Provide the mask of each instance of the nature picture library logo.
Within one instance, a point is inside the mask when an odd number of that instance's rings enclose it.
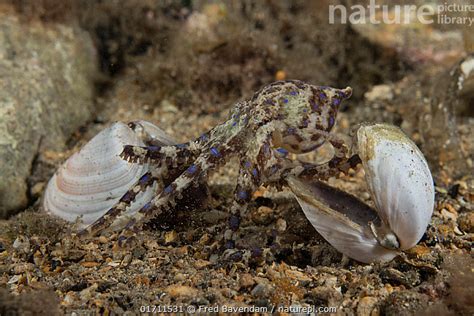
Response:
[[[367,5],[358,4],[349,6],[340,4],[329,6],[329,23],[332,24],[338,23],[345,24],[349,23],[354,24],[408,24],[417,21],[423,24],[455,24],[472,26],[474,23],[474,5],[469,0],[467,4],[454,1],[441,4],[429,3],[421,5],[397,5],[377,4],[377,0],[370,0]]]

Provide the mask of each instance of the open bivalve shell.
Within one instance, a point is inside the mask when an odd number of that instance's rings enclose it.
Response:
[[[128,125],[118,121],[102,131],[93,138],[78,152],[72,155],[56,172],[48,183],[43,200],[43,205],[46,211],[71,222],[75,221],[80,217],[79,229],[89,225],[99,218],[119,200],[133,185],[143,175],[149,170],[149,166],[127,162],[119,157],[125,145],[132,145],[145,146],[144,141],[153,141],[155,145],[168,145],[176,143],[159,128],[146,121],[136,121]],[[152,187],[138,197],[126,212],[125,216],[135,212],[150,200],[153,196],[156,188]]]
[[[401,130],[394,126],[383,124],[361,126],[357,132],[357,150],[362,162],[371,196],[375,205],[375,210],[348,194],[317,181],[311,183],[292,177],[287,179],[290,186],[306,216],[319,233],[332,245],[341,252],[352,258],[365,263],[390,261],[402,250],[408,249],[416,245],[423,235],[429,223],[434,208],[434,187],[432,177],[427,164],[420,150]]]

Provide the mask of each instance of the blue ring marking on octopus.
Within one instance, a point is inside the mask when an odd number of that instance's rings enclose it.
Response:
[[[252,171],[253,176],[256,177],[258,176],[258,171],[255,167]]]
[[[142,185],[149,181],[150,177],[150,175],[148,174],[143,175],[140,179],[139,182]]]
[[[229,218],[229,222],[231,227],[236,227],[237,229],[240,224],[240,218],[235,215],[233,215]]]
[[[126,194],[119,200],[124,201],[130,201],[131,199],[131,194],[130,192],[126,192]]]
[[[200,137],[200,139],[204,141],[209,139],[207,134],[203,133]]]
[[[134,227],[132,226],[136,223],[136,219],[132,218],[124,227],[124,229],[128,229],[132,227]],[[127,239],[124,235],[125,239],[122,239],[122,241],[127,241]]]
[[[290,91],[290,95],[294,96],[298,94],[297,91]]]
[[[288,99],[284,98],[286,99],[283,99],[284,104],[285,103],[288,103]]]
[[[294,134],[296,131],[296,129],[291,127],[287,129],[287,133],[290,134]]]
[[[280,148],[277,149],[278,152],[285,155],[289,153],[288,152],[286,149],[280,147]]]
[[[335,120],[333,116],[330,116],[329,119],[329,125],[331,128],[334,124]]]
[[[197,166],[193,164],[189,166],[187,170],[186,170],[188,174],[194,174],[197,170]]]
[[[153,203],[149,202],[145,204],[142,208],[143,211],[147,211],[151,208],[152,204]]]
[[[170,194],[168,193],[171,193],[173,191],[173,187],[170,185],[166,187],[165,186],[164,193]]]
[[[242,190],[238,192],[238,198],[242,200],[243,200],[247,199],[248,195],[249,194],[245,191]]]
[[[249,161],[246,161],[244,164],[245,168],[250,168],[252,165],[253,164]]]
[[[341,100],[336,98],[336,99],[333,100],[333,105],[338,106],[340,104]]]
[[[149,146],[145,148],[148,150],[151,151],[158,151],[162,148],[159,146]]]
[[[326,94],[323,93],[319,93],[319,97],[324,100],[326,99]]]
[[[215,147],[211,147],[211,149],[210,150],[212,155],[216,157],[219,157],[220,155],[220,154],[219,150]]]

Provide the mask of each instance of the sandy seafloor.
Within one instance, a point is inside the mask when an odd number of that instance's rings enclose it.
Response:
[[[467,54],[472,44],[460,28],[448,29],[444,26],[408,25],[393,27],[328,25],[327,2],[295,1],[171,2],[130,0],[124,1],[59,2],[46,1],[22,1],[15,4],[16,13],[28,21],[34,20],[43,23],[75,23],[90,33],[98,52],[95,104],[95,112],[87,123],[71,137],[64,152],[41,152],[32,167],[30,205],[7,220],[0,221],[0,315],[107,314],[158,312],[167,307],[183,311],[208,307],[254,307],[273,309],[294,306],[336,307],[336,315],[472,315],[474,311],[472,254],[474,185],[472,170],[474,124],[471,98],[458,103],[463,108],[449,114],[446,125],[434,125],[427,129],[420,117],[434,117],[432,102],[438,83],[454,80],[449,73]],[[311,226],[288,189],[260,188],[249,207],[248,217],[243,220],[239,245],[244,248],[263,248],[261,257],[236,256],[226,259],[221,252],[237,169],[235,160],[216,171],[209,180],[210,196],[207,203],[191,209],[179,208],[157,219],[139,234],[136,245],[124,249],[116,246],[117,233],[79,240],[72,235],[72,225],[45,214],[40,201],[47,181],[61,163],[99,131],[115,121],[150,120],[182,143],[224,121],[233,102],[249,97],[263,85],[279,79],[299,79],[315,84],[339,87],[352,86],[355,94],[345,104],[338,118],[335,131],[347,138],[354,126],[365,121],[387,122],[400,126],[421,148],[430,164],[436,184],[436,207],[429,227],[419,244],[391,262],[383,264],[362,264],[343,256],[325,241]],[[358,169],[329,183],[371,204],[362,169]],[[443,146],[442,139],[434,141],[431,135],[448,128],[454,129],[460,149]],[[330,147],[324,147],[307,159],[323,160],[331,154]],[[458,32],[460,40],[438,40],[448,32]],[[444,162],[445,156],[456,158]]]

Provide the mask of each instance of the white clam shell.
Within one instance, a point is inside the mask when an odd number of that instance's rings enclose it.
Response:
[[[341,252],[352,258],[365,263],[390,261],[402,250],[411,248],[421,239],[430,221],[434,205],[434,187],[432,177],[425,159],[415,144],[397,127],[383,124],[361,126],[357,133],[357,150],[362,161],[371,195],[376,207],[375,211],[354,197],[348,194],[317,181],[310,183],[290,176],[287,180],[306,216],[319,233],[332,245]]]
[[[137,121],[138,126],[135,131],[122,122],[117,122],[102,131],[93,138],[78,152],[72,155],[56,172],[47,185],[43,201],[45,211],[71,222],[76,221],[80,217],[80,228],[90,225],[114,205],[134,184],[139,178],[149,170],[149,166],[126,162],[119,157],[125,145],[136,145],[141,146],[145,145],[139,136],[143,133],[143,129],[151,133],[156,143],[169,144],[173,141],[160,129],[148,122],[142,121]],[[152,198],[154,193],[154,187],[139,195],[136,200],[127,211],[125,215],[134,213]]]
[[[322,237],[340,252],[358,261],[366,263],[379,261],[384,262],[392,260],[399,252],[395,250],[385,248],[380,245],[370,229],[368,223],[377,219],[377,213],[362,202],[356,199],[348,194],[328,186],[321,182],[317,182],[307,183],[293,177],[287,179],[291,189],[294,192],[298,202],[307,218]]]
[[[410,248],[417,244],[422,237],[432,216],[434,205],[434,186],[432,176],[427,163],[423,155],[416,145],[397,127],[385,124],[374,124],[360,127],[357,132],[358,152],[363,164],[368,186],[380,217],[384,223],[388,224],[392,232],[397,236],[400,243],[400,249],[405,250]]]

